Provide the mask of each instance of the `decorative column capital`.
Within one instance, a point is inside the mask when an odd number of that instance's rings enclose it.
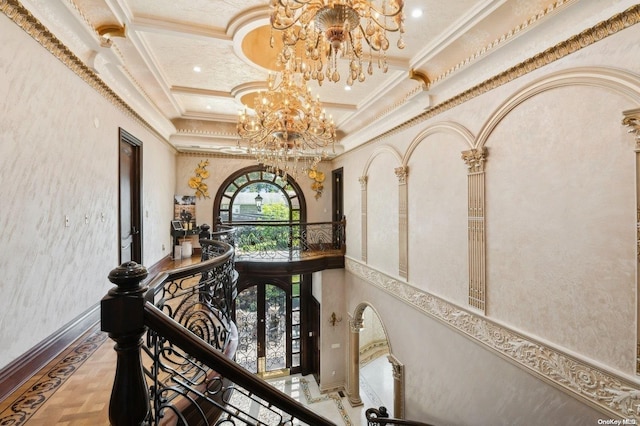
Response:
[[[358,178],[358,180],[361,186],[361,190],[366,190],[368,177],[366,175]]]
[[[404,365],[400,363],[400,362],[394,355],[390,354],[386,357],[390,363],[392,367],[392,371],[393,377],[395,380],[399,380],[403,379],[403,371]]]
[[[622,124],[628,127],[628,132],[635,134],[636,146],[636,150],[640,150],[640,108],[623,112],[624,116]]]
[[[486,147],[483,147],[478,149],[473,149],[462,152],[462,158],[465,162],[470,172],[484,172],[484,164],[488,155],[488,151]]]
[[[394,169],[394,171],[399,181],[399,184],[406,184],[406,180],[408,173],[408,167],[406,166],[402,166]]]
[[[358,319],[353,318],[349,320],[350,331],[353,333],[359,334],[361,327],[362,329],[363,324],[363,320],[362,318]]]

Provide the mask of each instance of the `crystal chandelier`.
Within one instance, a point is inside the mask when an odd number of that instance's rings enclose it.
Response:
[[[300,72],[306,80],[315,79],[321,85],[326,76],[329,81],[337,82],[341,79],[337,64],[339,56],[349,60],[347,84],[351,85],[356,81],[364,82],[365,78],[365,61],[368,75],[373,75],[373,58],[377,53],[377,65],[383,72],[387,72],[386,52],[390,45],[386,32],[400,32],[396,47],[402,50],[405,46],[402,36],[404,32],[404,0],[271,0],[271,25],[273,29],[282,31],[282,39],[285,46],[279,57],[281,63],[295,61],[295,72]],[[296,57],[296,44],[304,43],[304,54]],[[274,45],[272,32],[271,45]]]
[[[249,154],[255,155],[258,162],[266,166],[267,170],[280,176],[286,180],[287,175],[296,176],[299,167],[305,171],[316,166],[327,154],[326,149],[330,144],[333,150],[336,135],[334,122],[331,117],[327,117],[318,98],[314,99],[300,75],[291,71],[287,65],[278,77],[272,73],[268,80],[268,90],[258,93],[254,100],[253,114],[248,114],[246,109],[240,111],[237,126],[238,135],[248,143]]]

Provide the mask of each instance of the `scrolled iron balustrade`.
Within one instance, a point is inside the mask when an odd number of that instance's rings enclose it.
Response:
[[[390,418],[386,407],[382,406],[378,408],[370,408],[365,411],[365,417],[367,421],[367,426],[381,426],[385,425],[406,426],[433,426],[426,423],[416,421],[392,418]]]
[[[249,260],[254,261],[286,261],[301,260],[312,257],[332,255],[345,255],[346,220],[332,222],[320,222],[316,223],[279,221],[264,221],[217,223],[216,231],[211,233],[211,238],[226,241],[233,245],[236,250],[236,260],[241,261]]]
[[[231,245],[217,241],[203,241],[203,262],[161,273],[147,284],[144,280],[147,275],[146,268],[131,261],[113,270],[109,278],[116,286],[101,301],[102,328],[115,342],[118,359],[109,412],[109,420],[113,426],[146,424],[205,425],[281,425],[305,424],[322,426],[334,425],[247,371],[231,360],[237,344],[237,330],[231,318],[231,308],[235,294],[234,250]]]

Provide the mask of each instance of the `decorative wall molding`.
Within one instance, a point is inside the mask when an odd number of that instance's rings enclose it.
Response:
[[[636,192],[636,265],[636,271],[640,271],[640,108],[635,109],[623,112],[623,117],[622,124],[629,128],[629,133],[635,134],[635,148],[636,180],[635,184]],[[640,376],[640,321],[636,319],[636,374]],[[640,292],[640,276],[636,273],[636,289]],[[638,306],[638,312],[640,312],[640,306]]]
[[[371,144],[413,127],[425,121],[441,114],[470,100],[480,96],[567,56],[630,27],[640,23],[640,4],[636,4],[626,10],[579,33],[561,42],[466,90],[430,108],[426,111],[359,145],[356,149],[362,149]]]
[[[406,279],[408,278],[408,239],[408,189],[407,184],[408,170],[408,166],[401,166],[394,169],[394,171],[398,179],[399,187],[399,198],[398,202],[399,210],[398,218],[399,222],[398,226],[399,232],[399,260],[399,276]]]
[[[552,13],[557,11],[560,7],[572,2],[574,0],[559,0],[554,3],[511,30],[493,41],[488,45],[483,47],[475,53],[438,76],[429,84],[429,88],[434,84],[440,82],[469,64],[481,58],[487,53],[529,29],[542,18]]]
[[[468,304],[486,314],[486,254],[485,231],[485,165],[488,152],[487,148],[482,147],[477,149],[473,149],[462,152],[462,158],[468,166],[468,263],[469,267],[468,276]]]
[[[439,321],[512,362],[526,371],[541,378],[568,394],[592,406],[598,410],[613,418],[635,419],[640,422],[640,383],[629,380],[565,353],[491,321],[484,316],[478,315],[378,271],[351,258],[345,258],[345,270],[430,317]]]
[[[365,175],[358,178],[359,182],[361,186],[361,258],[365,263],[367,260],[367,195],[367,183],[368,177]]]

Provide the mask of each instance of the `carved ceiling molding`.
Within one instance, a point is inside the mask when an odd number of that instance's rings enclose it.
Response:
[[[99,77],[97,73],[87,66],[44,25],[34,16],[17,0],[0,0],[0,10],[17,25],[90,86],[97,92],[126,114],[131,117],[149,131],[156,135],[159,139],[172,148],[174,147],[152,126],[134,110],[121,98]]]
[[[535,23],[546,16],[558,10],[558,8],[574,1],[575,0],[559,0],[534,16],[530,17],[527,21],[514,28],[493,41],[488,45],[484,47],[435,78],[430,82],[429,87],[445,79],[455,72],[482,57],[487,53],[493,50],[500,45],[520,34],[524,31],[529,29]]]
[[[235,132],[217,131],[212,131],[199,129],[181,128],[176,128],[176,134],[179,135],[205,136],[210,136],[225,137],[237,139],[239,135]]]
[[[472,313],[401,281],[393,278],[347,256],[345,263],[346,270],[408,305],[456,330],[464,335],[490,349],[529,372],[545,380],[564,392],[585,402],[602,412],[615,418],[635,419],[640,420],[638,409],[640,405],[640,384],[632,382],[574,357],[559,350],[542,344],[528,337],[490,321],[486,318]]]
[[[634,25],[640,23],[640,4],[636,4],[623,12],[617,14],[569,38],[490,78],[438,104],[424,112],[389,130],[359,145],[356,149],[361,149],[368,145],[410,128],[479,96],[565,57]]]

